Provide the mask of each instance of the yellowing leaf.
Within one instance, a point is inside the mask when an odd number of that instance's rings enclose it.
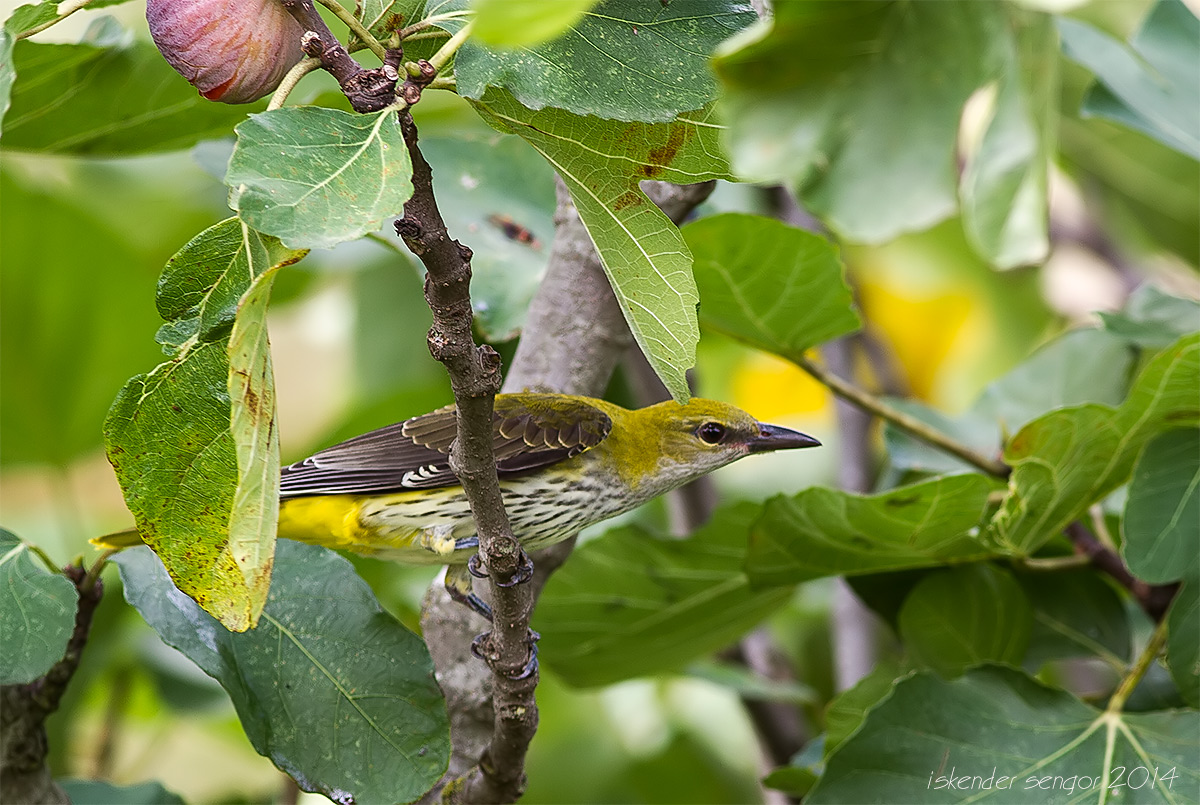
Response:
[[[274,271],[303,257],[304,252],[285,249],[276,239],[259,234],[236,219],[229,219],[199,234],[169,261],[160,284],[159,308],[169,320],[159,338],[175,350],[172,359],[129,381],[116,398],[104,427],[108,454],[143,539],[160,557],[175,584],[231,630],[242,631],[255,625],[267,598],[274,546],[279,465],[273,384],[264,322],[267,299]]]

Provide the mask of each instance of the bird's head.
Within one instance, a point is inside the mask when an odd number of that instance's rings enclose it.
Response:
[[[647,465],[638,467],[638,475],[656,487],[674,488],[752,453],[819,446],[819,441],[805,434],[778,426],[761,423],[741,409],[723,402],[694,398],[684,405],[668,402],[631,412],[630,452],[639,457],[633,463]]]

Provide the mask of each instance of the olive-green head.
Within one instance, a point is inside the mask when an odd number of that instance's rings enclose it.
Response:
[[[694,398],[684,405],[670,401],[631,412],[614,423],[612,447],[618,470],[634,487],[646,484],[654,488],[654,494],[676,487],[752,453],[820,446],[820,442],[811,436],[789,429],[760,422],[736,406],[713,400]]]

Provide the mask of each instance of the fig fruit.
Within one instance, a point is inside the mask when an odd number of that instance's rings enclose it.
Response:
[[[277,0],[148,0],[146,13],[152,38],[168,63],[208,99],[234,104],[252,102],[272,92],[279,84],[285,73],[303,57],[300,40],[304,30]]]

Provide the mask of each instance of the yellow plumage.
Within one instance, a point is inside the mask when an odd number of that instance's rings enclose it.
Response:
[[[733,405],[695,398],[685,405],[669,402],[632,411],[598,399],[553,394],[497,395],[493,423],[493,445],[505,506],[514,534],[531,551],[567,538],[587,526],[632,509],[650,499],[753,452],[812,446],[819,442],[803,434],[760,423]],[[456,434],[455,409],[449,407],[351,439],[282,469],[278,537],[414,564],[465,564],[475,552],[475,529],[465,494],[449,468],[448,455]],[[102,547],[121,548],[140,542],[135,532],[124,532],[93,540]]]

